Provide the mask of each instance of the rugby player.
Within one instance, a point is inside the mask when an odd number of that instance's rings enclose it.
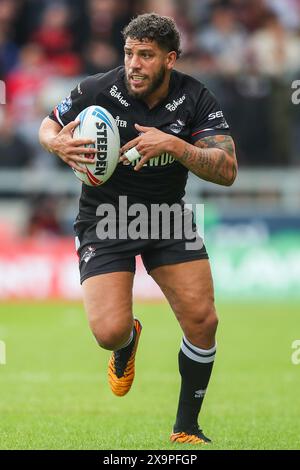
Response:
[[[154,204],[180,205],[184,214],[183,199],[188,171],[214,184],[230,186],[236,178],[237,166],[234,143],[222,111],[215,97],[200,81],[174,69],[176,62],[180,55],[180,37],[173,19],[152,13],[137,16],[123,29],[125,64],[106,73],[100,73],[86,78],[43,120],[40,130],[40,142],[50,152],[55,154],[71,167],[84,172],[79,163],[89,163],[94,150],[84,146],[94,142],[86,139],[72,139],[72,132],[78,124],[75,119],[79,112],[90,105],[99,105],[107,109],[114,117],[119,127],[121,142],[121,159],[112,177],[103,186],[91,187],[83,184],[78,215],[75,224],[76,239],[84,301],[90,327],[98,343],[101,347],[112,351],[108,369],[110,388],[115,395],[123,397],[130,389],[134,378],[136,353],[142,327],[140,321],[133,316],[132,291],[135,269],[135,256],[140,254],[148,272],[160,287],[171,307],[184,333],[178,357],[181,386],[176,418],[170,438],[172,442],[200,444],[212,442],[200,428],[198,417],[209,382],[216,353],[215,335],[218,321],[214,304],[213,284],[208,256],[204,245],[192,250],[187,249],[185,234],[179,239],[172,230],[169,239],[160,235],[155,239],[148,237],[136,239],[117,236],[106,239],[98,237],[99,206],[112,203],[118,215],[119,197],[126,196],[129,205],[140,203],[148,207]],[[137,161],[130,163],[124,153],[134,146],[140,155]],[[199,237],[193,222],[194,239]]]

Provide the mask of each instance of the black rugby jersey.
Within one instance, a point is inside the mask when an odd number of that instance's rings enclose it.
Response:
[[[125,76],[125,70],[122,66],[103,74],[101,73],[85,78],[53,111],[49,117],[63,126],[74,120],[83,109],[91,105],[99,105],[107,109],[115,119],[119,129],[121,146],[139,135],[134,126],[135,123],[145,126],[158,128],[162,131],[180,138],[192,144],[202,138],[210,135],[229,134],[229,128],[218,103],[210,91],[198,80],[175,70],[171,74],[168,96],[151,110],[144,101],[136,99],[128,94],[124,80]],[[83,183],[80,204],[80,210],[86,213],[95,213],[95,209],[99,204],[104,202],[117,203],[119,195],[128,196],[128,203],[172,203],[180,201],[184,195],[188,169],[170,155],[166,153],[152,159],[144,165],[139,172],[134,171],[135,161],[130,165],[118,164],[116,170],[108,181],[99,187],[89,187]]]

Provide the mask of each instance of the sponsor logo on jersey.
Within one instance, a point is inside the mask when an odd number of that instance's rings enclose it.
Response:
[[[127,121],[121,120],[120,121],[120,116],[116,116],[115,121],[117,126],[122,128],[126,128],[127,126]]]
[[[98,176],[101,175],[105,175],[107,170],[107,126],[105,122],[98,122],[96,123],[97,131],[96,147],[97,149],[97,157],[96,168],[94,174]]]
[[[167,109],[172,112],[173,110],[174,112],[177,108],[179,106],[183,103],[186,98],[186,97],[185,93],[183,96],[176,100],[173,100],[173,102],[169,103],[165,106],[166,108]]]
[[[226,118],[223,118],[221,123],[213,127],[216,129],[229,129],[229,126],[226,120],[224,119]]]
[[[57,107],[58,111],[61,116],[68,112],[71,109],[72,105],[72,100],[70,96],[67,96]]]
[[[209,114],[208,119],[209,120],[213,120],[219,118],[223,118],[223,113],[220,109],[220,111],[214,112]]]
[[[175,160],[175,158],[171,155],[167,153],[164,153],[156,157],[152,158],[143,165],[145,167],[159,167],[173,164]],[[134,167],[140,159],[140,158],[130,163]]]
[[[229,126],[225,118],[224,117],[222,110],[218,110],[220,111],[214,112],[209,114],[208,119],[209,120],[213,120],[222,118],[221,122],[213,127],[215,128],[213,129],[228,129],[229,127]]]
[[[179,134],[185,125],[185,122],[182,121],[178,119],[175,123],[172,123],[169,127],[169,128],[173,133],[178,134]]]
[[[111,96],[117,99],[123,106],[128,107],[130,106],[130,103],[127,102],[123,96],[119,90],[118,92],[118,87],[115,85],[113,85],[110,90],[110,92]]]

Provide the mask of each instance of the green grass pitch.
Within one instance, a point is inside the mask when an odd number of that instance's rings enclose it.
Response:
[[[177,368],[177,356],[181,335],[178,326],[167,303],[136,303],[134,311],[144,325],[137,357],[135,382],[130,393],[124,398],[113,397],[109,389],[106,377],[106,367],[110,352],[99,349],[89,331],[81,303],[1,303],[0,308],[0,339],[6,343],[6,365],[0,365],[0,449],[7,449],[186,449],[194,450],[192,446],[176,445],[169,443],[169,436],[176,412],[179,383]],[[300,449],[300,365],[292,365],[292,341],[300,338],[299,307],[296,303],[246,302],[218,303],[218,311],[220,319],[217,359],[201,417],[201,427],[215,442],[204,449]]]

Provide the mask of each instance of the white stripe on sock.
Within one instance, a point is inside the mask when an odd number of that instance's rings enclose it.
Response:
[[[186,344],[191,348],[197,353],[205,355],[208,355],[214,352],[216,352],[217,344],[216,344],[210,349],[202,349],[195,346],[191,343],[189,341],[184,335],[183,338]]]
[[[182,352],[188,357],[192,360],[199,363],[210,363],[214,361],[215,357],[215,355],[208,357],[199,356],[195,354],[187,348],[183,342],[182,341],[181,348]]]

